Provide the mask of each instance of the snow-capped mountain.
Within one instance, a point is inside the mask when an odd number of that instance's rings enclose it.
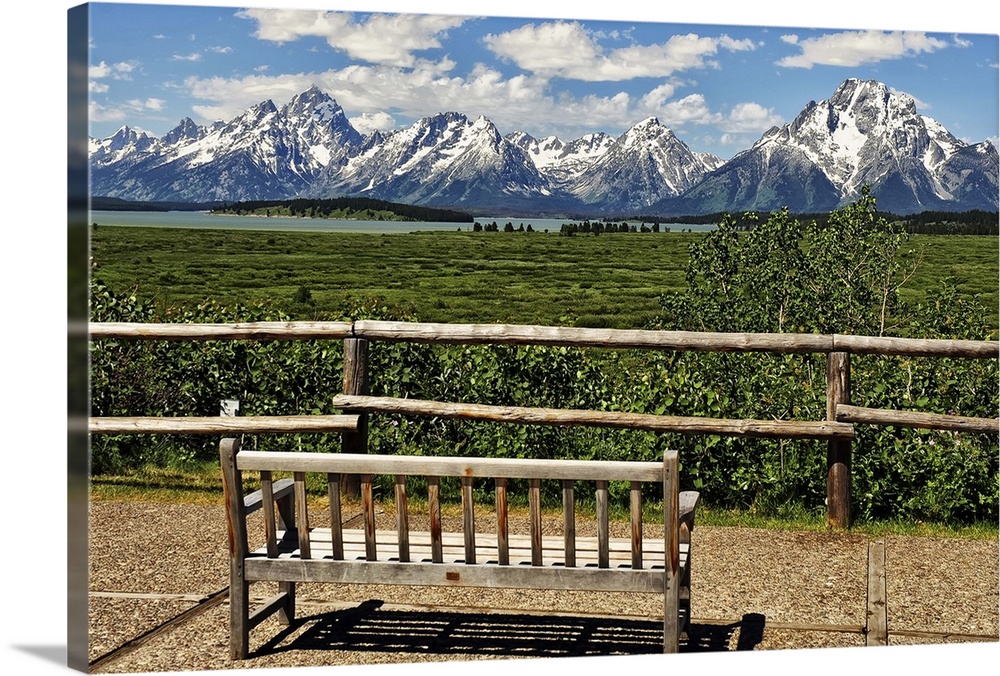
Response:
[[[569,189],[584,204],[597,205],[618,213],[639,213],[658,200],[682,194],[723,161],[713,156],[697,155],[654,117],[650,117],[632,127],[614,141],[600,157],[571,182]]]
[[[138,200],[169,200],[192,201],[274,199],[289,197],[307,188],[325,166],[345,161],[360,150],[365,138],[350,125],[341,107],[331,98],[315,86],[293,98],[279,110],[271,100],[261,102],[227,123],[219,122],[207,128],[197,126],[188,118],[160,139],[154,139],[124,127],[109,140],[98,142],[91,156],[92,194]]]
[[[602,132],[588,134],[576,140],[565,142],[553,135],[539,140],[524,132],[514,132],[504,137],[511,143],[525,152],[542,175],[558,186],[564,187],[570,185],[582,173],[605,154],[614,142],[614,138]]]
[[[551,203],[553,194],[550,184],[521,149],[502,137],[492,122],[482,116],[473,121],[459,113],[449,112],[421,119],[408,127],[387,135],[382,142],[351,158],[343,166],[329,165],[303,195],[309,197],[359,195],[398,202],[435,206],[482,208],[520,208],[524,205],[542,205]]]
[[[988,141],[970,146],[955,137],[935,120],[917,113],[914,99],[905,93],[893,92],[882,82],[847,79],[827,101],[809,102],[790,124],[770,129],[750,149],[743,151],[681,197],[664,201],[656,207],[675,213],[711,213],[717,211],[773,210],[786,206],[793,212],[825,212],[858,198],[863,185],[870,185],[880,209],[901,213],[935,210],[997,209],[998,151]]]
[[[674,215],[788,208],[794,212],[824,212],[856,199],[863,185],[870,185],[881,209],[901,213],[929,210],[998,209],[998,157],[991,143],[966,144],[933,119],[917,114],[914,98],[874,81],[848,79],[825,101],[808,103],[791,123],[767,131],[753,146],[728,160],[693,151],[654,117],[641,121],[616,139],[599,131],[568,142],[552,136],[539,140],[520,130],[502,136],[490,120],[447,111],[394,131],[364,136],[354,129],[335,100],[314,86],[279,108],[271,101],[261,102],[230,121],[203,127],[186,118],[160,139],[127,125],[107,139],[90,140],[91,194],[140,201],[227,201],[361,195],[392,201],[432,206],[527,213],[626,216],[640,214]]]

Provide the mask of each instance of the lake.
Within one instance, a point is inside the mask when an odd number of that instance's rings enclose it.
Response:
[[[278,217],[262,217],[227,215],[214,215],[207,212],[171,211],[161,212],[139,211],[113,211],[95,210],[89,212],[88,223],[119,226],[278,231],[313,232],[365,232],[381,234],[427,231],[472,231],[473,223],[425,222],[399,222]],[[489,216],[476,218],[483,225],[496,221],[501,228],[509,221],[517,228],[522,224],[526,227],[530,224],[535,231],[541,232],[547,229],[552,233],[558,233],[563,223],[570,223],[570,219],[522,218]],[[706,231],[714,229],[715,225],[697,224],[674,224],[669,226],[675,231],[690,229],[694,231]]]

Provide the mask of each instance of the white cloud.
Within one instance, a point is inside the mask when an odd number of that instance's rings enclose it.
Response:
[[[827,65],[852,67],[884,60],[915,56],[922,53],[929,53],[946,47],[948,43],[920,32],[886,32],[871,30],[827,34],[816,38],[809,38],[795,43],[802,49],[800,54],[781,59],[776,64],[786,67],[810,68],[814,65]]]
[[[92,93],[98,94],[103,93],[107,93],[110,88],[107,84],[91,80],[88,86],[88,90]]]
[[[763,132],[772,127],[784,124],[784,119],[772,110],[754,102],[743,102],[735,105],[728,115],[723,119],[719,121],[719,126],[723,131],[739,133],[750,132]]]
[[[149,98],[145,100],[134,99],[127,102],[127,107],[137,112],[146,111],[160,111],[165,108],[166,100],[155,98]]]
[[[382,112],[376,112],[374,113],[367,113],[357,116],[349,118],[351,125],[358,131],[363,134],[368,135],[375,131],[385,132],[394,129],[397,125],[395,119],[389,114]]]
[[[227,54],[232,53],[232,48],[228,46],[213,46],[206,49],[212,53]]]
[[[780,38],[781,41],[793,45],[798,44],[799,40],[798,36],[794,34],[788,34],[786,35],[782,35]]]
[[[89,77],[94,78],[101,78],[108,77],[113,71],[112,67],[108,66],[106,62],[102,61],[99,64],[90,66],[88,73]]]
[[[498,56],[515,64],[522,69],[543,77],[559,77],[584,81],[619,81],[642,77],[663,77],[689,69],[719,66],[711,58],[721,49],[732,51],[754,50],[755,46],[750,40],[736,40],[726,35],[717,38],[703,37],[693,34],[671,36],[666,42],[650,45],[634,45],[608,50],[602,48],[595,35],[576,22],[559,21],[539,25],[528,24],[509,32],[484,36],[484,43]]]
[[[662,123],[670,127],[678,127],[688,124],[714,124],[718,122],[721,116],[716,113],[711,112],[703,95],[699,94],[691,94],[679,100],[667,103],[661,108],[662,112],[658,115]]]
[[[196,62],[200,61],[202,57],[201,53],[196,52],[186,55],[174,54],[172,58],[175,61],[183,61]]]
[[[122,122],[126,120],[132,120],[138,115],[160,112],[166,107],[166,100],[154,98],[149,98],[144,100],[134,99],[117,106],[105,106],[93,101],[89,102],[89,117],[92,122]],[[130,126],[135,126],[130,122]]]
[[[675,93],[684,83],[672,80],[661,83],[643,95],[634,96],[622,91],[602,95],[590,94],[577,96],[565,91],[553,95],[548,78],[523,74],[508,78],[497,70],[481,64],[465,77],[451,75],[454,63],[421,61],[413,69],[357,65],[321,73],[270,76],[259,74],[234,79],[190,77],[184,84],[192,97],[205,102],[192,108],[194,114],[204,120],[231,119],[266,98],[280,106],[315,83],[341,105],[360,131],[389,130],[415,119],[453,110],[473,118],[483,114],[493,121],[504,134],[518,129],[539,136],[557,134],[568,140],[593,131],[618,133],[647,117],[656,115],[665,125],[673,127],[719,124],[735,130],[765,129],[779,121],[772,112],[754,103],[741,104],[727,116],[712,110],[704,96],[696,93],[674,100]]]
[[[353,14],[342,12],[306,11],[277,9],[249,9],[238,12],[237,16],[257,21],[256,38],[279,43],[292,42],[305,37],[324,38],[333,49],[346,52],[350,57],[377,64],[410,67],[417,62],[414,52],[441,47],[440,37],[465,22],[465,18],[437,15],[375,14],[363,23],[354,22]]]
[[[88,70],[89,77],[99,79],[108,77],[121,80],[128,79],[130,75],[139,65],[134,62],[120,62],[109,65],[103,59],[99,64],[90,66]]]
[[[971,40],[965,39],[956,34],[953,37],[953,44],[958,47],[963,48],[968,48],[973,46],[973,42]]]
[[[120,122],[125,120],[127,115],[126,111],[118,108],[107,108],[91,100],[88,106],[89,111],[88,116],[92,122]]]

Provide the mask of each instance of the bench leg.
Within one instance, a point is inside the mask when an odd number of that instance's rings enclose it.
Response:
[[[278,618],[280,622],[287,625],[292,623],[295,618],[295,606],[296,582],[281,582],[279,585],[279,592],[286,594],[286,600],[284,605],[278,613]]]
[[[686,632],[691,618],[691,567],[692,563],[691,538],[691,530],[686,522],[681,524],[680,529],[679,541],[681,545],[687,545],[687,562],[680,580],[680,587],[679,591],[680,603],[680,607],[684,613],[684,622],[680,627],[681,631]]]
[[[230,595],[230,659],[235,660],[242,660],[246,658],[249,652],[249,586],[242,576],[233,575],[231,579],[229,597]]]

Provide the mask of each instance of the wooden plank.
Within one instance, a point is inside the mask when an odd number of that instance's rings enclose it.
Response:
[[[844,422],[918,428],[949,431],[996,434],[1000,431],[1000,418],[982,418],[943,414],[867,408],[842,404],[836,406],[836,420]]]
[[[153,323],[93,322],[89,324],[89,336],[92,340],[113,338],[159,340],[290,340],[335,339],[347,338],[353,336],[353,326],[352,322],[296,321],[292,322],[251,322],[222,324],[218,323]]]
[[[443,560],[442,555],[442,528],[440,504],[440,499],[439,478],[435,476],[427,476],[430,531],[430,536],[433,562],[439,563]]]
[[[262,499],[262,505],[264,517],[265,535],[267,554],[269,558],[275,558],[278,552],[276,537],[277,532],[275,514],[272,473],[266,470],[260,471],[260,479]]]
[[[637,482],[632,482],[630,486],[630,516],[632,547],[631,545],[633,568],[642,568],[642,545],[643,541],[642,518],[641,483]]]
[[[366,550],[366,558],[371,561],[377,560],[375,509],[372,481],[373,478],[371,474],[362,474],[360,477],[360,486],[362,501],[362,509],[364,517],[364,526]]]
[[[424,476],[463,476],[481,478],[510,478],[554,480],[572,479],[587,480],[662,481],[662,465],[656,462],[553,460],[510,458],[480,458],[386,455],[371,454],[360,456],[351,454],[271,451],[242,451],[237,458],[238,469],[269,469],[275,471],[339,472],[343,473]]]
[[[341,497],[341,475],[336,473],[330,473],[327,475],[328,483],[328,492],[332,546],[332,555],[334,559],[343,559],[343,546],[342,523],[343,523]]]
[[[396,514],[398,541],[398,557],[400,562],[408,562],[410,557],[409,542],[409,529],[406,492],[405,483],[406,477],[403,475],[396,475],[395,480],[395,492]]]
[[[248,543],[244,508],[242,474],[237,468],[237,460],[240,450],[240,441],[235,438],[225,438],[220,443],[220,465],[222,473],[224,501],[226,506],[226,516],[228,536],[230,568],[230,659],[241,660],[245,658],[249,650],[249,584],[245,575],[245,560],[248,550]]]
[[[288,604],[288,595],[285,593],[280,593],[265,600],[265,604],[248,617],[248,628],[251,630],[255,628],[265,620],[274,614],[285,609]]]
[[[541,565],[542,557],[542,530],[541,501],[540,490],[541,482],[538,478],[529,480],[528,494],[529,498],[529,517],[531,545],[531,564],[535,566]]]
[[[885,542],[881,539],[869,542],[868,559],[867,615],[866,642],[867,646],[888,645],[887,609],[885,555]]]
[[[560,426],[571,425],[693,434],[707,434],[746,437],[821,439],[838,438],[853,439],[853,426],[842,423],[826,421],[746,420],[672,416],[622,412],[503,406],[421,400],[405,398],[336,395],[333,404],[337,409],[411,415],[418,415],[457,419]]]
[[[86,327],[89,340],[120,338],[148,340],[266,340],[361,339],[459,344],[548,345],[552,346],[732,352],[819,353],[840,351],[858,354],[879,354],[922,357],[998,358],[1000,344],[996,341],[897,338],[832,334],[699,332],[613,329],[491,324],[450,324],[361,320],[354,322],[296,321],[292,322],[256,322],[221,324],[201,323],[157,323],[91,322]]]
[[[956,340],[948,339],[923,339],[846,335],[834,335],[832,350],[857,354],[873,354],[895,356],[968,358],[975,359],[997,359],[1000,355],[1000,344],[996,341]]]
[[[772,334],[635,330],[493,324],[449,324],[360,320],[353,325],[355,335],[381,341],[398,341],[469,345],[476,344],[539,345],[579,347],[737,352],[750,351],[792,352],[825,352],[832,348],[833,336],[781,333]]]
[[[664,601],[664,653],[676,653],[679,649],[680,621],[679,615],[680,605],[680,579],[682,574],[678,523],[679,499],[679,464],[677,451],[668,451],[664,453],[663,468],[663,507],[665,540],[664,553],[663,595]]]
[[[498,561],[500,565],[509,565],[508,517],[508,503],[506,487],[506,478],[502,477],[495,478],[495,508],[497,519],[497,537]]]
[[[368,395],[370,386],[369,367],[369,344],[367,340],[348,338],[343,341],[342,393],[346,395]],[[343,434],[341,438],[341,453],[346,454],[366,454],[368,450],[369,420],[367,412],[348,410],[344,413],[355,414],[359,416],[357,431]],[[347,474],[344,489],[348,496],[357,497],[360,491],[357,474]]]
[[[851,462],[852,450],[850,440],[838,439],[830,439],[828,443],[827,480],[827,521],[829,528],[846,529],[850,527],[851,479]],[[850,403],[851,382],[849,353],[844,352],[832,352],[827,355],[827,420],[835,420],[838,405]]]
[[[367,560],[367,548],[366,535],[363,529],[345,529],[344,534],[345,560]],[[632,568],[631,538],[610,538],[609,543],[609,568]],[[460,533],[444,533],[441,562],[465,564],[465,546],[464,535]],[[412,562],[432,562],[431,533],[427,531],[410,531],[410,557]],[[498,558],[498,540],[494,534],[479,534],[476,539],[477,565],[500,565]],[[509,541],[509,565],[531,565],[532,548],[530,535],[513,535]],[[560,536],[544,536],[542,540],[542,565],[565,567],[563,541]],[[664,565],[664,542],[662,538],[650,538],[645,540],[643,548],[643,569],[662,569]],[[597,537],[578,538],[577,567],[599,567]],[[314,559],[331,558],[331,535],[324,529],[314,527],[311,531],[311,548]],[[397,534],[387,531],[378,531],[377,536],[378,551],[391,551],[397,540]],[[690,546],[685,542],[678,550],[681,570],[688,566]],[[293,548],[283,548],[278,558],[297,557],[297,551]],[[266,551],[262,548],[253,552],[253,557],[263,557]],[[382,556],[381,561],[397,560],[393,554]]]
[[[465,545],[465,561],[470,564],[476,563],[476,543],[475,520],[473,498],[473,488],[472,477],[467,476],[463,476],[461,480],[461,496],[463,519],[463,533]]]
[[[359,415],[333,415],[252,416],[230,417],[199,417],[195,416],[157,417],[153,416],[135,417],[117,416],[89,418],[89,434],[260,434],[352,432],[358,428]]]
[[[563,521],[565,560],[565,566],[571,568],[576,566],[576,532],[575,509],[574,482],[571,480],[563,480],[562,486],[563,492]]]
[[[302,558],[307,559],[311,557],[310,549],[309,528],[306,487],[306,476],[304,472],[296,472],[293,474],[294,482],[294,486],[296,521],[296,526],[298,534],[300,554]]]
[[[596,509],[598,553],[598,564],[600,568],[607,568],[609,563],[608,553],[609,549],[609,535],[608,492],[609,482],[604,480],[598,480],[596,483]]]
[[[631,560],[631,537],[608,537],[608,547],[611,554],[618,554],[625,561]],[[508,534],[508,545],[511,550],[523,550],[525,556],[530,558],[531,540],[530,534]],[[597,536],[578,536],[576,540],[578,553],[596,556],[599,548],[599,540]],[[561,535],[542,536],[542,551],[561,556],[564,549],[564,541]],[[662,556],[665,550],[662,536],[644,538],[643,553],[647,560],[650,553]],[[463,550],[465,541],[463,532],[446,532],[441,535],[442,546]],[[346,549],[352,543],[364,544],[366,531],[362,528],[350,529],[346,528],[342,531]],[[310,530],[313,547],[323,542],[328,549],[331,539],[330,531],[326,528],[314,527]],[[385,545],[391,548],[396,544],[398,538],[394,531],[382,529],[376,533],[376,541],[380,549]],[[476,539],[477,547],[487,546],[495,550],[497,546],[497,534],[490,532],[479,532]],[[410,531],[411,549],[419,544],[428,544],[430,540],[430,531]],[[290,544],[297,545],[297,539]]]
[[[504,587],[508,588],[639,592],[646,593],[662,593],[664,570],[649,570],[581,568],[569,569],[559,566],[550,567],[417,563],[345,561],[334,564],[324,560],[274,559],[247,559],[246,568],[248,579],[263,581],[291,579],[301,582],[417,585],[467,587]]]
[[[464,543],[457,546],[446,544],[443,549],[443,563],[452,563],[473,566],[479,565],[500,566],[497,556],[497,549],[493,542],[486,543],[477,537],[477,564],[466,564]],[[645,553],[643,569],[632,569],[631,551],[626,548],[612,548],[608,569],[635,570],[658,570],[663,573],[663,551]],[[433,563],[429,545],[424,538],[415,540],[411,538],[410,563]],[[345,544],[345,561],[356,561],[367,562],[364,541],[349,540]],[[562,549],[544,546],[540,567],[564,567]],[[532,566],[530,546],[511,548],[509,566]],[[331,558],[329,542],[323,543],[312,540],[313,560],[325,560],[332,565],[338,564]],[[370,563],[399,561],[392,547],[396,541],[380,541],[380,558]],[[591,551],[580,557],[575,568],[600,568],[597,561],[596,551]],[[268,560],[298,559],[297,549],[280,552],[278,557]],[[680,558],[682,570],[688,558],[689,548],[682,548]],[[252,558],[267,559],[262,547],[260,553],[253,553]]]
[[[272,490],[273,500],[280,502],[292,492],[293,488],[293,482],[291,478],[287,478],[273,482]],[[261,491],[259,490],[244,496],[244,506],[245,514],[249,515],[263,507],[263,499]]]

